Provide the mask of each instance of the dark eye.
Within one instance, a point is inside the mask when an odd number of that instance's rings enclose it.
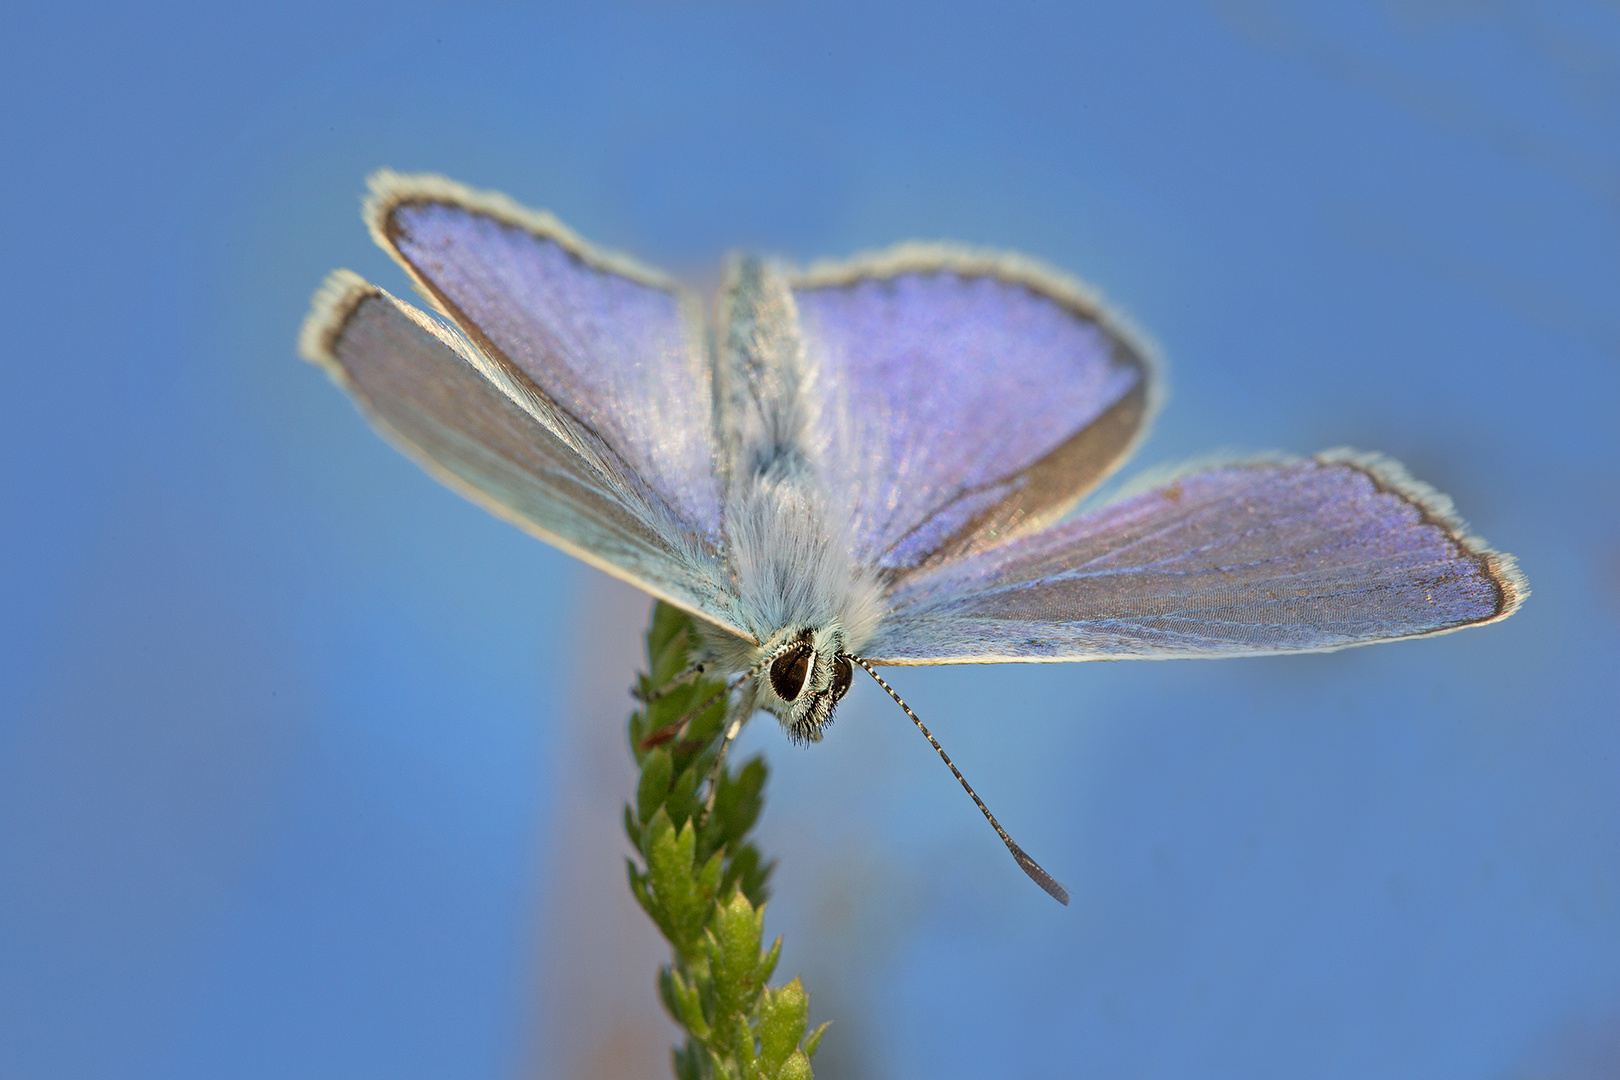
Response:
[[[775,691],[784,700],[793,702],[801,691],[807,678],[812,650],[806,642],[778,657],[770,666],[770,680]]]
[[[840,656],[835,659],[833,680],[831,690],[834,703],[840,700],[850,688],[852,681],[852,664],[847,658]]]

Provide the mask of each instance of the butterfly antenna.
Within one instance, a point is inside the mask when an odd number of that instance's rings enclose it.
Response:
[[[937,740],[914,712],[885,680],[881,677],[867,660],[852,655],[847,658],[860,665],[901,708],[927,739],[1002,840],[1017,863],[1027,876],[1052,897],[1065,906],[1069,904],[1071,894],[1015,843],[971,786]]]

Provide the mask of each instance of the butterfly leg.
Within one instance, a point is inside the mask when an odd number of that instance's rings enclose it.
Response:
[[[650,692],[644,690],[644,681],[631,688],[632,697],[644,703],[652,703],[701,676],[708,670],[709,664],[703,660],[691,665],[658,688]]]
[[[734,705],[734,715],[730,718],[720,744],[720,748],[708,779],[708,792],[704,807],[705,819],[712,810],[716,800],[720,781],[724,774],[725,762],[729,747],[750,715],[748,707],[740,703]]]
[[[645,735],[639,742],[640,749],[647,750],[677,738],[685,731],[692,720],[703,713],[718,700],[729,693],[733,687],[728,686],[720,689],[701,702],[674,721]]]

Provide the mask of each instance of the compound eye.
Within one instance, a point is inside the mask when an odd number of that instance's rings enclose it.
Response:
[[[803,688],[809,673],[812,650],[808,643],[801,643],[772,662],[770,669],[770,679],[774,690],[783,699],[790,702],[796,699]]]
[[[834,703],[840,701],[850,688],[852,681],[852,664],[847,658],[840,656],[835,659],[832,685],[831,690]]]

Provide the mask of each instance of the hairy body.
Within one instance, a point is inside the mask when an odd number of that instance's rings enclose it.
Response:
[[[742,258],[730,264],[718,322],[724,329],[716,356],[716,426],[727,492],[723,525],[736,579],[740,610],[753,641],[712,627],[705,641],[717,667],[730,676],[757,671],[745,709],[771,711],[794,741],[817,741],[852,679],[850,657],[868,644],[882,612],[882,586],[871,569],[855,563],[847,534],[849,509],[827,489],[809,432],[818,403],[810,396],[815,384],[787,283],[760,259]]]

